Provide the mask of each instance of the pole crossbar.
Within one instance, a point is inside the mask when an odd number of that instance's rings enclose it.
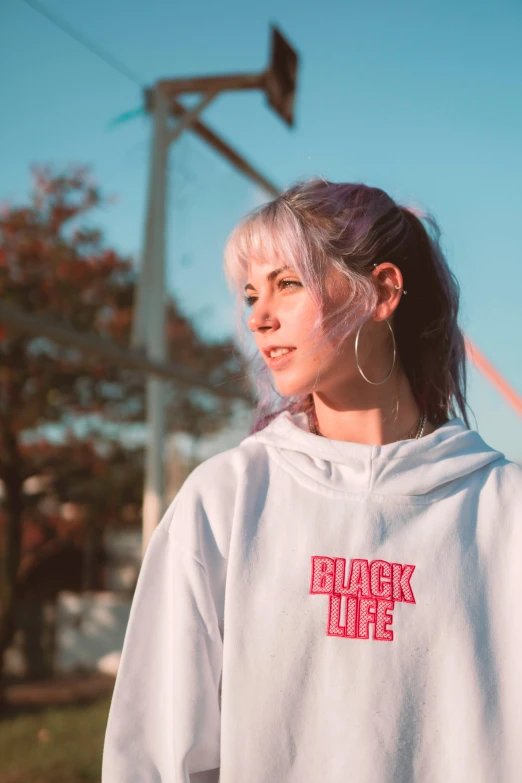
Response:
[[[254,166],[232,148],[230,144],[223,139],[212,129],[199,119],[195,119],[188,129],[198,136],[232,164],[237,170],[263,189],[270,195],[275,197],[280,194],[281,189],[255,169]],[[174,115],[178,117],[183,117],[189,110],[179,101],[172,99],[171,105],[171,109]]]
[[[192,124],[198,117],[201,112],[220,94],[219,90],[207,93],[206,95],[197,106],[186,112],[182,118],[180,118],[177,124],[167,135],[167,139],[169,144],[174,142],[183,132],[184,130],[188,130]]]
[[[170,97],[186,93],[192,93],[214,91],[229,91],[259,89],[264,91],[266,89],[267,77],[266,72],[252,74],[231,74],[169,79],[159,79],[156,84],[160,90],[166,95]]]
[[[72,347],[83,353],[98,356],[119,365],[166,380],[176,381],[191,388],[195,387],[203,389],[223,398],[232,399],[241,399],[248,402],[253,402],[252,397],[247,392],[240,389],[232,390],[220,385],[213,386],[203,375],[193,373],[178,363],[154,361],[143,352],[136,350],[128,350],[111,341],[93,334],[83,333],[47,317],[28,313],[13,305],[0,303],[0,322],[32,335],[49,339],[56,343]]]

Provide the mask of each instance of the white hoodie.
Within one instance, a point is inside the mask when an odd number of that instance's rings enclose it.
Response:
[[[522,466],[503,457],[457,416],[424,438],[374,446],[323,438],[308,432],[304,415],[284,412],[237,446],[207,459],[190,474],[155,530],[144,557],[133,602],[105,736],[102,783],[409,783],[522,783]]]

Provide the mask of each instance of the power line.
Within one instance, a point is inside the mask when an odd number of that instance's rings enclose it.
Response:
[[[107,65],[142,89],[144,89],[143,83],[125,64],[80,33],[73,29],[70,25],[48,10],[36,0],[21,0],[27,5],[45,17],[89,51],[100,59]],[[191,125],[191,130],[227,159],[239,171],[250,178],[268,192],[276,196],[281,190],[261,175],[226,142],[221,138],[208,126],[197,118]],[[174,115],[182,119],[189,110],[179,101],[172,99],[172,110]]]
[[[136,85],[142,89],[144,85],[137,75],[132,72],[127,66],[109,52],[91,41],[85,36],[77,31],[66,22],[35,0],[21,0],[26,4],[75,40],[110,67],[121,75],[130,80]]]

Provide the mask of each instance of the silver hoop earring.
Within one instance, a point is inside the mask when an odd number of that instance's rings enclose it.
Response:
[[[363,372],[360,365],[358,355],[358,346],[359,336],[361,329],[365,322],[360,325],[356,335],[355,346],[355,356],[358,369],[362,377],[369,383],[373,385],[380,385],[386,382],[390,377],[393,371],[395,365],[396,355],[396,346],[395,339],[392,327],[390,323],[385,319],[392,336],[393,344],[393,361],[391,369],[389,373],[383,381],[378,382],[374,382],[368,379]]]

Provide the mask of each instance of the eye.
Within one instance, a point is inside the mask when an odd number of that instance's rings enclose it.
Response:
[[[296,280],[290,279],[281,279],[278,283],[278,287],[285,290],[289,286],[293,286],[293,285],[297,286],[302,287],[302,283]],[[244,300],[247,306],[250,307],[257,301],[257,297],[251,296],[244,296]]]

